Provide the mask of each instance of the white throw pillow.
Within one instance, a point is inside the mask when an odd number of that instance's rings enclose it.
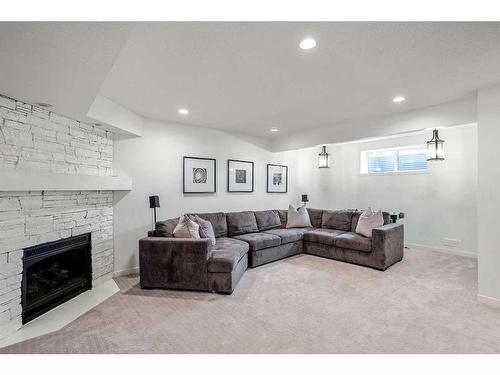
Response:
[[[184,215],[179,221],[173,232],[173,236],[176,238],[193,238],[198,239],[200,238],[199,231],[199,225],[190,219],[188,216]]]
[[[369,208],[360,215],[355,231],[360,234],[366,237],[372,237],[372,230],[383,225],[384,223],[383,215],[381,211],[373,212],[370,206]]]
[[[288,215],[286,228],[296,228],[311,227],[310,219],[306,207],[302,206],[298,210],[291,205],[289,205],[288,211]]]
[[[193,215],[195,216],[189,216],[190,219],[199,225],[199,232],[200,238],[209,238],[213,246],[216,244],[216,240],[214,232],[213,227],[210,221],[202,219],[202,218],[197,215]]]

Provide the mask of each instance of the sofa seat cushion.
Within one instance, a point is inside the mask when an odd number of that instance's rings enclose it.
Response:
[[[371,252],[372,248],[371,243],[371,238],[368,238],[353,232],[349,232],[340,235],[336,237],[335,242],[335,246],[337,247],[366,252]]]
[[[217,239],[215,246],[213,246],[211,255],[208,261],[208,271],[213,273],[218,272],[227,273],[232,272],[242,257],[248,253],[249,247],[248,243],[231,238],[222,237]]]
[[[292,228],[288,229],[272,229],[264,232],[262,233],[266,233],[278,236],[281,238],[281,244],[284,244],[293,242],[298,241],[303,239],[304,235],[307,231],[311,229],[312,228]]]
[[[243,241],[247,242],[251,251],[255,251],[281,245],[281,239],[278,235],[270,234],[263,232],[259,233],[249,233],[242,235],[236,236],[233,238]]]
[[[233,249],[237,248],[242,250],[241,251],[249,252],[249,244],[244,241],[238,240],[233,238],[225,237],[221,237],[216,239],[216,244],[212,248],[212,250],[222,250]]]
[[[304,241],[314,242],[334,246],[336,243],[336,238],[341,235],[347,233],[346,231],[337,230],[333,229],[318,228],[307,231],[304,235]]]

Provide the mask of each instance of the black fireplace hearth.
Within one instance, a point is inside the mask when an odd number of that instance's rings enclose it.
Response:
[[[22,291],[22,322],[26,323],[62,303],[91,288],[92,284],[91,257],[91,235],[89,233],[24,249]]]

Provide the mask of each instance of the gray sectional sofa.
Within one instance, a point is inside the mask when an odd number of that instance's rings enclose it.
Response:
[[[216,244],[212,245],[210,239],[188,239],[174,238],[172,233],[180,218],[157,222],[155,230],[148,233],[148,237],[140,240],[139,245],[140,275],[140,284],[142,288],[163,288],[208,291],[230,294],[248,267],[254,267],[297,254],[304,253],[366,266],[383,271],[403,258],[404,238],[404,228],[402,224],[389,224],[389,215],[384,213],[384,225],[373,230],[371,239],[364,237],[354,232],[361,212],[353,210],[324,210],[307,208],[313,227],[286,229],[287,211],[281,210],[205,213],[196,215],[211,222],[216,236]]]

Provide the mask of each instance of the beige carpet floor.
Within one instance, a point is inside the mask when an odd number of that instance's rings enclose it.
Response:
[[[137,277],[121,277],[116,279],[121,291],[58,332],[35,338],[0,350],[1,353],[500,353],[500,311],[477,302],[477,267],[475,259],[418,250],[407,250],[404,260],[384,272],[312,256],[301,255],[247,271],[232,296],[205,293],[163,290],[140,290]]]

